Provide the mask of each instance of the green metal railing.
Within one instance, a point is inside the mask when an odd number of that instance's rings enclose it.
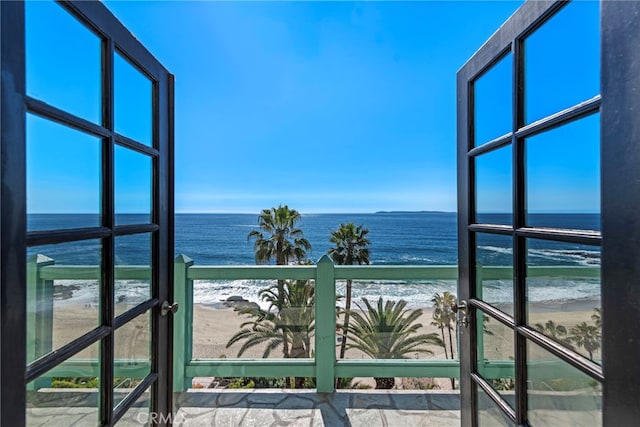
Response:
[[[315,357],[311,359],[222,359],[192,360],[190,342],[186,342],[184,347],[174,346],[174,386],[190,387],[191,378],[198,376],[229,377],[315,377],[317,390],[321,392],[333,392],[336,377],[458,377],[459,365],[457,360],[400,359],[394,360],[374,360],[348,359],[336,360],[336,280],[457,280],[457,266],[335,266],[328,256],[323,256],[315,266],[197,266],[185,256],[180,256],[176,259],[175,272],[175,300],[187,309],[182,312],[184,319],[175,321],[176,339],[181,336],[190,337],[189,325],[193,322],[192,300],[194,280],[315,280]]]
[[[336,359],[336,280],[422,281],[429,280],[457,280],[457,266],[335,266],[328,256],[323,256],[316,265],[288,266],[197,266],[188,256],[180,255],[174,261],[174,301],[180,304],[180,309],[174,316],[174,389],[178,391],[190,388],[192,378],[201,376],[222,377],[315,377],[317,392],[333,392],[336,377],[413,377],[456,378],[460,375],[458,360],[434,359],[398,359],[391,360],[369,359]],[[192,359],[193,322],[193,285],[195,280],[242,280],[315,280],[315,357],[310,359]],[[38,309],[29,311],[31,327],[28,332],[28,343],[32,343],[30,351],[43,354],[51,350],[53,303],[53,280],[99,280],[99,268],[95,266],[81,266],[55,265],[55,260],[36,254],[28,262],[28,289],[29,301],[37,301]],[[600,273],[598,267],[528,267],[528,277],[567,277],[598,278]],[[73,376],[97,376],[98,362],[71,360],[50,371],[45,377],[60,376],[73,373]],[[507,378],[513,375],[513,361],[500,361],[486,361],[482,371],[494,378]],[[145,266],[116,267],[115,278],[124,280],[149,279],[149,268]],[[115,376],[128,376],[148,369],[148,361],[116,361]],[[512,267],[479,267],[482,280],[512,280]],[[408,283],[397,286],[412,286]]]

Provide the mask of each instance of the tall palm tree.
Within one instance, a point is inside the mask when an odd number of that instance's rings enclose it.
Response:
[[[430,323],[440,329],[442,338],[442,346],[445,350],[445,358],[449,358],[447,351],[447,345],[445,341],[444,330],[447,328],[449,340],[450,359],[455,359],[452,341],[452,330],[456,322],[456,315],[453,311],[452,306],[456,304],[456,297],[450,291],[446,291],[442,294],[436,293],[432,299],[434,306],[432,316],[434,320]],[[455,389],[455,378],[450,379],[452,389]]]
[[[445,348],[445,357],[447,357],[446,346],[444,343],[444,329],[446,328],[448,332],[449,346],[449,354],[452,360],[455,358],[452,340],[452,332],[455,328],[456,320],[456,315],[453,311],[452,307],[456,304],[456,296],[449,291],[445,291],[442,295],[438,293],[435,294],[432,300],[434,304],[434,309],[432,314],[434,321],[431,323],[441,329],[443,345]]]
[[[446,322],[443,314],[441,310],[436,311],[435,308],[431,316],[435,319],[431,322],[431,325],[436,326],[439,330],[440,328],[442,345],[444,349],[445,353],[445,359],[449,359],[448,353],[448,349],[445,343],[445,338],[444,331]],[[436,299],[435,296],[432,301]],[[439,296],[438,294],[435,295]]]
[[[335,263],[339,265],[370,264],[370,255],[368,247],[370,243],[366,236],[370,231],[361,225],[357,226],[352,222],[345,224],[340,224],[338,229],[331,233],[330,242],[336,245],[327,252],[332,258]],[[347,342],[347,337],[350,319],[350,314],[352,295],[352,279],[346,280],[346,295],[344,317],[344,322],[342,328],[342,339],[340,351],[340,359],[344,358]]]
[[[594,325],[590,325],[585,322],[582,322],[571,328],[569,339],[579,347],[583,347],[589,354],[589,359],[593,361],[593,353],[600,348],[601,342],[600,344],[601,335],[600,328]]]
[[[362,298],[365,308],[356,303],[359,310],[351,313],[353,322],[348,326],[352,339],[347,348],[357,349],[375,359],[405,359],[408,353],[419,353],[434,354],[431,350],[424,348],[425,345],[443,345],[437,333],[423,334],[416,333],[422,324],[416,322],[422,314],[422,309],[409,310],[405,308],[407,303],[403,300],[384,302],[381,296],[374,308],[366,298]],[[391,389],[395,384],[395,378],[374,378],[378,389]]]
[[[258,225],[267,235],[258,230],[252,230],[248,235],[248,239],[255,239],[254,246],[256,263],[261,264],[265,264],[275,260],[276,265],[286,265],[292,260],[302,261],[306,256],[306,251],[310,250],[311,246],[308,240],[304,238],[302,230],[296,227],[297,222],[301,221],[301,215],[297,210],[291,209],[286,205],[280,205],[276,208],[264,209],[259,216],[258,221]]]
[[[258,219],[258,225],[262,231],[252,230],[248,235],[248,240],[255,239],[254,246],[256,264],[266,264],[274,260],[277,265],[287,265],[291,260],[302,261],[306,256],[306,252],[312,248],[308,240],[304,238],[302,230],[296,227],[297,222],[302,218],[300,214],[296,209],[291,209],[286,205],[280,205],[276,208],[263,209]],[[277,287],[277,303],[276,308],[282,307],[284,303],[284,281],[279,279]],[[283,354],[285,358],[289,358],[289,347],[287,334],[283,334]]]

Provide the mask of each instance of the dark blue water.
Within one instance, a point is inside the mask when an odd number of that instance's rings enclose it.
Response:
[[[308,254],[309,260],[316,261],[332,246],[329,240],[331,232],[337,229],[341,223],[353,222],[369,229],[371,263],[381,265],[437,265],[457,263],[457,234],[455,213],[424,212],[404,212],[399,213],[351,214],[304,214],[299,224],[313,248]],[[246,239],[250,231],[258,228],[258,216],[254,214],[177,214],[175,218],[175,254],[186,254],[198,264],[226,265],[255,263],[252,242]],[[597,263],[598,248],[588,246],[528,239],[530,264],[565,265],[585,265]],[[98,262],[100,249],[98,239],[42,248],[32,248],[29,252],[44,250],[61,262],[66,260],[84,264]],[[82,227],[98,225],[99,218],[95,215],[34,214],[29,216],[29,230],[38,230]],[[529,216],[529,221],[539,226],[599,230],[599,214],[534,214]],[[479,257],[494,265],[507,265],[512,263],[511,238],[482,233],[478,235]],[[148,245],[147,236],[128,236],[116,239],[116,254],[124,263],[141,264],[148,260]],[[503,214],[490,214],[480,218],[481,222],[496,223],[508,223],[510,216]],[[125,215],[119,218],[119,223],[135,223],[137,219],[145,216]]]
[[[304,215],[299,225],[312,246],[312,250],[307,254],[310,260],[317,261],[331,246],[329,239],[332,231],[336,230],[341,223],[353,222],[369,229],[371,259],[373,264],[448,264],[455,263],[457,258],[456,233],[456,216],[450,213],[408,214],[332,214]],[[199,264],[254,264],[253,243],[246,239],[251,230],[258,229],[258,215],[201,214],[203,215],[179,214],[176,217],[176,234],[175,238],[176,252],[187,254]]]

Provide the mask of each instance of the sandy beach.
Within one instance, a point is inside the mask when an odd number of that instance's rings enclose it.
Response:
[[[223,357],[232,358],[236,357],[240,344],[226,348],[226,343],[237,332],[244,321],[251,320],[248,316],[239,314],[230,308],[220,309],[201,304],[194,304],[193,358],[212,358]],[[565,325],[567,329],[576,324],[583,321],[591,322],[594,307],[599,305],[598,301],[586,300],[557,303],[533,303],[530,308],[529,319],[529,324],[544,323],[548,320],[553,320],[555,323]],[[420,329],[420,333],[437,333],[440,337],[440,329],[430,324],[433,320],[431,308],[423,308],[423,314],[418,321],[424,326]],[[263,350],[261,347],[255,347],[244,353],[242,358],[261,358]],[[444,358],[444,348],[431,346],[434,355],[420,355],[421,358]],[[499,322],[495,320],[486,326],[490,330],[504,328],[503,325],[492,327]],[[362,358],[362,354],[354,354],[350,356],[347,350],[347,357],[356,358]],[[281,357],[280,351],[274,351],[270,357]],[[456,348],[455,334],[452,341]],[[448,341],[448,336],[445,329],[445,337]],[[507,313],[509,308],[503,308]]]
[[[220,309],[201,304],[194,304],[193,359],[215,358],[219,357],[236,358],[242,343],[237,343],[226,349],[227,342],[239,330],[242,323],[250,319],[250,317],[238,313],[229,308]],[[396,388],[414,389],[429,384],[441,389],[451,389],[450,380],[442,378],[434,379],[414,379],[396,378]],[[423,333],[437,333],[440,337],[440,330],[430,324],[433,320],[431,309],[424,309],[419,321],[423,326],[419,331]],[[433,351],[433,355],[417,353],[411,355],[412,357],[440,359],[445,359],[444,347],[436,346],[427,346],[429,350]],[[261,358],[264,350],[264,346],[256,346],[243,353],[242,358]],[[357,350],[348,349],[344,358],[349,359],[361,359],[370,357]],[[375,381],[371,378],[354,378],[352,384],[357,384],[364,386],[375,387]],[[270,358],[282,358],[282,349],[276,349],[271,353]],[[456,347],[455,331],[452,337],[454,349]],[[339,356],[339,347],[336,345],[336,355]],[[445,329],[445,336],[448,341],[448,337]]]
[[[235,358],[241,346],[240,342],[226,349],[226,345],[230,338],[240,329],[240,325],[251,318],[234,311],[230,308],[220,309],[212,308],[206,305],[194,304],[194,336],[193,358],[214,358],[218,357]],[[420,331],[426,333],[436,332],[440,336],[439,329],[430,325],[432,319],[432,311],[423,309],[423,313],[419,321],[423,326]],[[244,353],[241,358],[262,358],[263,347],[254,347]],[[420,355],[422,357],[444,358],[444,348],[431,346],[427,347],[434,352],[434,356]],[[368,357],[354,350],[347,350],[347,358],[363,358]],[[282,358],[282,350],[276,350],[269,356],[275,358]],[[455,337],[453,337],[455,346]]]
[[[215,308],[201,304],[194,304],[193,336],[193,359],[218,358],[236,358],[241,344],[238,343],[227,349],[226,345],[230,338],[240,329],[240,325],[250,317],[239,314],[231,308]],[[58,348],[91,329],[98,324],[98,310],[94,304],[90,307],[65,303],[55,304],[53,320],[53,348]],[[590,323],[594,307],[599,306],[597,301],[584,300],[559,303],[539,303],[530,305],[529,324],[542,323],[551,320],[568,328],[582,321]],[[149,345],[150,329],[147,315],[143,315],[116,331],[116,358],[144,359],[149,357]],[[512,352],[513,337],[509,329],[493,319],[485,327],[494,334],[485,336],[485,358],[507,359]],[[436,332],[440,337],[440,330],[431,324],[432,318],[432,309],[424,309],[420,320],[422,324],[421,333]],[[417,354],[412,357],[445,359],[443,347],[429,346],[434,355]],[[99,346],[95,344],[75,357],[80,358],[98,358]],[[243,354],[242,358],[262,358],[263,348],[259,346],[250,349]],[[347,358],[368,358],[368,356],[353,350],[347,350]],[[269,357],[278,358],[283,357],[280,349],[276,349]],[[453,340],[454,349],[456,345],[454,333]],[[126,307],[120,307],[118,311],[123,311]],[[445,329],[445,339],[449,339]],[[599,358],[599,352],[594,357]]]

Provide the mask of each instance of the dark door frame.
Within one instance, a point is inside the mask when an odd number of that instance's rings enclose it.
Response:
[[[587,235],[563,236],[578,243],[601,243],[602,367],[585,364],[580,369],[602,380],[603,390],[602,408],[604,426],[635,425],[640,417],[638,398],[640,379],[640,344],[636,328],[640,321],[640,148],[640,2],[602,1],[600,5],[601,73],[601,95],[558,118],[521,129],[516,126],[512,135],[474,149],[472,140],[473,126],[473,81],[507,52],[511,52],[515,59],[513,69],[514,123],[522,123],[515,107],[521,102],[522,89],[515,78],[522,69],[522,62],[518,63],[521,39],[564,5],[563,1],[528,1],[489,39],[459,71],[457,77],[457,94],[459,295],[460,300],[473,301],[475,295],[474,258],[474,233],[479,230],[515,236],[514,255],[525,249],[517,238],[536,231],[524,229],[524,204],[518,198],[523,192],[523,176],[514,176],[514,229],[500,230],[496,227],[474,224],[473,156],[505,144],[517,145],[519,139],[534,131],[553,127],[569,118],[576,118],[596,111],[600,111],[601,146],[601,235],[595,238]],[[472,303],[469,329],[461,328],[460,374],[462,427],[474,426],[476,379],[472,379],[472,368],[476,362],[476,343],[470,331],[474,329],[476,307]],[[515,322],[516,337],[516,375],[523,378],[524,338],[536,340],[535,334],[523,326],[523,310],[516,305]],[[503,405],[497,393],[487,393],[513,422],[526,424],[525,408],[518,404],[515,413]],[[523,301],[523,276],[525,265],[514,265],[516,301]],[[516,395],[525,392],[526,382],[516,380]],[[514,165],[524,160],[515,148]],[[563,357],[561,347],[554,354]]]
[[[25,53],[25,6],[23,2],[4,2],[0,4],[1,30],[1,61],[2,66],[0,172],[2,180],[0,206],[0,375],[0,425],[20,426],[25,424],[26,383],[90,344],[100,343],[103,362],[101,366],[101,403],[100,424],[109,426],[116,422],[148,385],[152,387],[152,411],[168,415],[172,409],[172,348],[173,328],[171,316],[159,316],[162,301],[172,301],[174,212],[173,145],[174,78],[115,17],[101,2],[59,2],[60,6],[102,38],[102,84],[103,100],[101,125],[94,124],[28,96],[26,92]],[[30,246],[101,237],[103,244],[103,266],[113,266],[114,237],[138,233],[151,233],[153,264],[151,298],[118,318],[114,319],[113,300],[113,268],[104,268],[102,274],[103,294],[101,326],[58,350],[26,367],[26,248]],[[63,231],[27,233],[26,190],[26,115],[29,111],[70,127],[95,135],[103,140],[103,176],[102,219],[99,227]],[[142,70],[153,83],[153,147],[148,147],[117,134],[113,126],[113,56],[116,50]],[[116,143],[152,157],[153,171],[153,203],[151,224],[117,226],[115,222],[113,176],[113,150]],[[152,335],[151,374],[116,410],[112,411],[113,367],[113,333],[116,328],[148,309],[152,310]]]

